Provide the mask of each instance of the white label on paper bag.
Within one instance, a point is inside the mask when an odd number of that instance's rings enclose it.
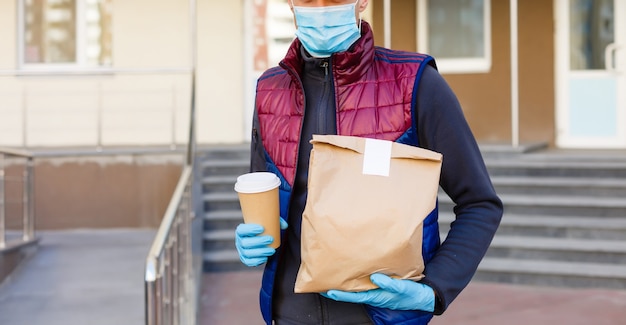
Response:
[[[383,140],[371,139],[366,139],[365,146],[363,166],[363,174],[370,175],[389,176],[390,164],[391,160],[392,142]]]

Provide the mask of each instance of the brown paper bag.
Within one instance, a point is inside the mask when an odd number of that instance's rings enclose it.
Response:
[[[310,159],[307,200],[302,219],[301,243],[302,259],[294,288],[295,293],[312,292],[324,292],[330,289],[353,291],[369,290],[376,287],[368,278],[373,273],[383,273],[395,278],[417,280],[423,278],[422,237],[423,221],[435,207],[442,159],[442,154],[420,148],[387,141],[345,136],[325,136],[313,135],[313,148]]]

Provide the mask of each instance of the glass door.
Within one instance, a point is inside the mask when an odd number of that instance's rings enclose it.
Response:
[[[626,8],[626,0],[557,0],[557,48],[556,53],[557,75],[557,145],[561,147],[580,148],[626,148]]]

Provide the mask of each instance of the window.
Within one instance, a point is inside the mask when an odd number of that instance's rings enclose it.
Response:
[[[25,68],[60,69],[110,67],[112,63],[112,0],[20,0],[19,38],[20,42],[19,51],[20,67]]]
[[[570,7],[570,70],[601,70],[605,69],[607,64],[605,54],[607,46],[615,42],[614,29],[615,31],[614,5],[613,0],[601,0],[597,1],[587,0],[572,0]]]
[[[490,0],[419,0],[418,23],[418,51],[430,54],[436,58],[440,71],[444,73],[465,73],[488,72],[491,66],[491,59]]]

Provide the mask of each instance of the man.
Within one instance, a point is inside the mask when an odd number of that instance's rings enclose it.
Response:
[[[502,215],[502,205],[493,188],[477,145],[464,117],[456,97],[437,71],[433,58],[425,55],[374,47],[371,27],[359,17],[369,3],[365,0],[289,0],[297,28],[296,37],[279,66],[268,70],[258,80],[252,135],[251,171],[271,171],[280,177],[281,221],[284,231],[282,245],[277,251],[267,246],[274,239],[268,236],[258,236],[263,230],[260,225],[240,224],[236,231],[236,245],[243,263],[250,267],[266,263],[260,297],[262,314],[267,324],[387,324],[427,324],[434,314],[441,314],[471,280],[494,235]],[[336,134],[384,139],[426,148],[444,154],[440,185],[454,201],[456,218],[445,241],[440,244],[436,210],[424,220],[423,254],[425,265],[424,278],[420,281],[394,279],[382,274],[373,274],[370,279],[380,287],[374,290],[353,293],[333,290],[319,294],[294,294],[293,289],[300,262],[300,240],[301,218],[306,200],[311,134]],[[381,216],[381,222],[393,222]]]

